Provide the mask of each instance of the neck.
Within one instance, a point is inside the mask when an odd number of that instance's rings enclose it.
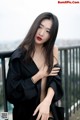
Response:
[[[38,52],[42,51],[43,50],[43,46],[41,45],[35,45],[35,51]]]

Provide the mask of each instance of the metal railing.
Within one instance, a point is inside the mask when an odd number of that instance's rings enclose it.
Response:
[[[73,112],[74,114],[76,109],[77,111],[80,107],[80,46],[75,46],[71,47],[59,48],[59,60],[61,61],[59,61],[62,68],[62,83],[64,92],[64,96],[62,100],[62,104],[65,108],[65,115],[64,113],[65,120],[69,120],[69,115],[70,117]],[[8,111],[6,96],[6,85],[5,87],[6,79],[6,58],[9,58],[11,56],[12,52],[2,52],[0,53],[1,65],[2,75],[3,95],[3,99],[4,111]]]
[[[80,46],[72,46],[74,47],[70,47],[60,48],[59,51],[60,63],[62,67],[62,81],[64,92],[64,97],[62,101],[62,103],[65,108],[65,120],[69,120],[69,115],[70,117],[73,112],[74,114],[76,109],[77,111],[80,106]]]
[[[3,74],[1,75],[2,77],[0,77],[0,79],[2,78],[2,80],[0,80],[0,83],[1,83],[1,81],[2,81],[2,84],[1,84],[3,87],[2,87],[2,90],[3,90],[3,107],[4,107],[4,112],[7,112],[8,111],[8,107],[7,107],[7,99],[6,99],[6,70],[7,68],[6,68],[6,61],[5,61],[6,58],[9,58],[13,52],[0,52],[0,59],[1,61],[0,62],[1,62],[0,64],[1,64],[0,68],[2,72],[0,73]],[[1,87],[1,86],[0,86]]]

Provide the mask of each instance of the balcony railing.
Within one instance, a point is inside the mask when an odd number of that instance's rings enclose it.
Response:
[[[59,55],[60,53],[59,57],[61,58],[59,58],[61,66],[62,66],[62,80],[64,92],[64,97],[62,101],[62,103],[65,108],[65,120],[69,120],[69,115],[70,117],[73,111],[74,114],[76,109],[77,111],[80,106],[80,46],[76,46],[74,47],[69,47],[61,48],[60,47],[59,52],[60,50]]]
[[[59,48],[59,62],[62,68],[62,83],[64,92],[64,96],[61,103],[65,108],[65,113],[64,111],[65,115],[64,113],[65,120],[69,120],[69,115],[70,117],[73,112],[75,115],[75,111],[79,109],[80,107],[80,46],[75,46],[71,47]],[[2,84],[0,85],[3,85],[3,99],[4,111],[8,111],[8,107],[6,97],[6,85],[5,87],[6,79],[6,73],[8,72],[6,72],[8,68],[8,60],[12,53],[13,52],[1,52],[0,54],[1,66],[0,64],[1,73],[1,77],[2,75],[0,82],[0,84],[2,79]],[[6,65],[7,63],[7,67]]]

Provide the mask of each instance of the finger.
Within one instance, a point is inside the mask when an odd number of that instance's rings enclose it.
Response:
[[[33,115],[33,116],[37,114],[39,108],[37,107],[34,112]]]
[[[59,71],[52,71],[53,72],[49,73],[53,75],[58,74]]]
[[[46,118],[44,114],[42,114],[41,120],[46,120]]]
[[[57,73],[51,74],[51,73],[47,76],[57,76],[58,74]]]
[[[52,70],[48,76],[54,76],[58,75],[59,70],[54,71],[56,70]]]
[[[41,120],[48,120],[48,115],[46,114],[42,114]]]
[[[60,70],[53,71],[55,70],[51,71],[51,73],[58,73],[59,71]]]
[[[53,70],[60,70],[60,68],[55,67],[53,68],[51,69]]]
[[[46,119],[47,120],[49,119],[49,114]]]
[[[41,116],[41,115],[40,111],[39,113],[36,120],[40,120]]]

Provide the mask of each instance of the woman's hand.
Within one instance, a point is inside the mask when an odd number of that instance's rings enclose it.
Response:
[[[42,67],[39,71],[39,75],[40,73],[42,78],[50,76],[56,76],[58,73],[60,69],[59,67],[53,67],[50,73],[48,75],[47,69],[48,71],[48,67],[46,66],[44,67]]]
[[[37,119],[35,120],[48,120],[49,116],[50,108],[50,100],[49,102],[46,98],[38,105],[33,114],[33,116],[37,114],[38,113]]]
[[[58,73],[60,69],[59,67],[53,67],[51,71],[48,76],[56,76]]]
[[[41,68],[32,78],[33,83],[35,83],[39,81],[40,79],[45,78],[49,76],[56,76],[58,73],[60,69],[59,67],[53,67],[50,73],[47,72],[48,68],[47,66],[43,66],[45,67],[41,67]]]

